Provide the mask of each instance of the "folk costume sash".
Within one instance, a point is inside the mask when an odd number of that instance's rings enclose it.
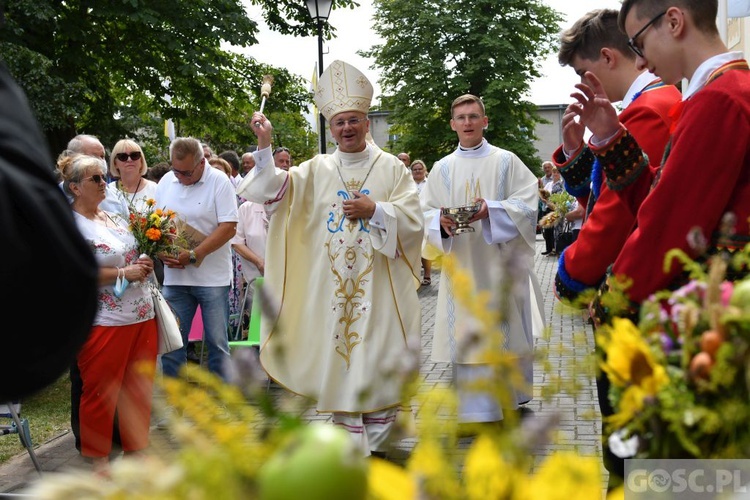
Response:
[[[710,74],[702,87],[704,87],[726,72],[732,70],[749,70],[750,68],[746,60],[742,59],[738,59],[729,62],[719,67],[712,72]],[[685,103],[691,98],[688,98],[677,103],[675,105],[670,112],[669,115],[672,120],[670,131],[673,134],[678,122],[682,115]]]
[[[722,65],[709,74],[701,89],[728,71],[733,70],[741,70],[746,71],[750,69],[746,60],[742,59],[738,59],[729,62]],[[669,116],[671,120],[670,133],[672,136],[676,129],[678,123],[682,116],[685,105],[695,93],[693,93],[690,97],[675,104],[670,111]],[[651,188],[652,190],[660,180],[663,167],[671,151],[672,138],[671,137],[665,148],[664,156],[654,178]]]

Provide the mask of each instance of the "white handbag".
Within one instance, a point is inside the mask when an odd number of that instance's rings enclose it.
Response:
[[[157,323],[158,339],[158,354],[163,354],[168,353],[183,347],[183,341],[179,326],[179,321],[176,315],[160,291],[157,286],[152,285],[151,290]]]

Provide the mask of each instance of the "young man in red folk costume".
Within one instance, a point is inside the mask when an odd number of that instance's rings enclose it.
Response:
[[[669,135],[670,122],[669,111],[682,97],[675,85],[668,85],[644,67],[636,67],[635,54],[628,47],[628,38],[617,26],[618,11],[611,9],[601,9],[588,12],[562,34],[558,58],[561,65],[570,65],[581,78],[588,70],[599,79],[608,98],[613,102],[619,101],[619,119],[636,139],[654,166],[661,160]],[[555,293],[560,298],[574,300],[584,290],[598,287],[604,279],[607,269],[615,260],[634,225],[635,213],[605,183],[599,163],[583,141],[585,126],[577,118],[578,102],[569,106],[563,116],[563,143],[553,154],[553,161],[565,180],[566,190],[578,199],[580,205],[587,207],[586,220],[577,239],[561,254],[555,284]]]
[[[558,60],[563,65],[569,65],[582,77],[588,70],[600,80],[608,98],[613,102],[620,101],[618,118],[641,144],[646,155],[655,165],[661,159],[670,134],[669,110],[680,101],[681,95],[675,85],[667,85],[659,78],[642,66],[636,67],[636,54],[629,49],[627,36],[617,27],[618,10],[602,9],[588,12],[562,34]],[[555,283],[555,293],[558,298],[575,300],[582,291],[600,286],[609,267],[615,260],[633,228],[636,214],[605,183],[600,163],[583,141],[585,126],[578,118],[579,103],[570,104],[563,116],[563,143],[555,152],[552,159],[565,180],[566,188],[586,208],[586,219],[576,240],[561,253]],[[624,474],[624,461],[609,450],[608,431],[603,425],[603,462],[610,474],[610,487],[618,486]],[[609,380],[603,371],[596,379],[600,411],[603,419],[615,412],[608,400]]]
[[[669,249],[678,248],[697,258],[700,253],[687,241],[696,228],[707,241],[709,253],[736,251],[750,241],[748,223],[750,211],[750,72],[741,52],[728,52],[716,28],[717,0],[624,0],[617,23],[629,36],[628,44],[637,55],[637,67],[648,68],[668,83],[675,83],[684,78],[690,80],[682,101],[672,112],[673,122],[671,141],[661,166],[651,180],[646,170],[647,162],[637,141],[627,128],[621,124],[598,79],[591,72],[584,75],[588,84],[578,84],[576,113],[593,134],[589,145],[599,158],[608,183],[633,210],[637,209],[636,228],[628,238],[613,266],[612,275],[633,281],[625,291],[633,308],[625,314],[637,311],[639,303],[658,290],[675,287],[680,280],[681,266],[673,263],[665,273],[664,258]],[[597,299],[593,307],[598,321],[608,321],[611,314]],[[602,286],[602,292],[610,289],[610,282]]]

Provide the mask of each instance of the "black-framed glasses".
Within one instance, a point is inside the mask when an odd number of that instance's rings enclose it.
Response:
[[[653,18],[640,29],[633,37],[629,38],[627,43],[629,48],[639,57],[644,58],[642,48],[637,46],[636,41],[640,35],[641,35],[651,26],[658,20],[668,12],[664,11]]]
[[[190,178],[193,174],[198,166],[202,161],[206,161],[204,157],[199,157],[198,161],[195,164],[193,169],[189,171],[185,170],[186,171],[176,169],[172,165],[172,170],[174,173],[186,178]]]
[[[172,171],[176,174],[178,174],[186,178],[190,178],[192,175],[194,171],[194,169],[189,171],[185,171],[176,169],[177,168],[172,167]]]
[[[130,153],[125,152],[117,153],[115,156],[117,160],[124,162],[130,159],[134,161],[137,161],[141,159],[142,153],[139,151],[134,151]]]
[[[273,151],[272,156],[275,156],[277,153],[284,152],[290,153],[290,151],[288,148],[284,147],[278,147]]]
[[[352,127],[358,124],[367,120],[367,118],[351,118],[347,120],[340,119],[333,122],[332,121],[332,125],[337,128],[342,128],[347,125]]]
[[[106,176],[97,174],[91,176],[84,179],[85,180],[92,179],[96,184],[100,184],[102,182],[106,182],[107,181]]]

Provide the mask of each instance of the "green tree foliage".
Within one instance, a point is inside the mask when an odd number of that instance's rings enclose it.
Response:
[[[269,110],[269,116],[273,116],[273,143],[274,147],[285,147],[289,149],[292,157],[293,165],[297,165],[313,157],[318,151],[318,136],[310,129],[310,125],[305,118],[305,117],[297,113],[292,113],[278,112]],[[304,135],[294,133],[294,131],[300,130],[304,127],[308,132]]]
[[[163,159],[169,141],[164,136],[164,118],[173,118],[178,135],[192,135],[207,140],[217,150],[234,149],[241,151],[256,139],[246,126],[249,116],[260,104],[260,86],[264,74],[275,76],[273,99],[284,104],[284,113],[300,114],[308,109],[310,98],[306,82],[285,70],[267,66],[230,50],[256,44],[257,23],[249,18],[241,0],[7,0],[5,4],[5,23],[0,25],[0,55],[25,92],[48,140],[51,152],[56,155],[77,132],[98,135],[107,148],[126,135],[141,142],[153,162]],[[254,4],[263,6],[269,25],[278,31],[308,35],[316,32],[317,26],[311,18],[304,3],[293,0],[251,0]],[[296,133],[303,144],[311,131],[303,119]],[[336,0],[334,7],[353,6],[352,0]],[[326,36],[331,36],[332,30],[327,25]]]
[[[391,111],[392,133],[399,137],[390,146],[393,151],[410,151],[412,159],[423,158],[430,168],[436,160],[454,150],[457,142],[456,135],[449,127],[451,101],[460,95],[469,93],[482,97],[490,124],[484,136],[494,145],[513,151],[532,169],[538,170],[541,164],[533,145],[535,125],[543,121],[536,113],[536,106],[527,100],[530,82],[539,75],[540,61],[556,47],[561,15],[538,0],[458,0],[447,2],[436,0],[380,0],[375,2],[375,30],[385,42],[360,53],[375,60],[375,65],[381,72],[380,84],[386,97],[381,100],[381,107]]]

